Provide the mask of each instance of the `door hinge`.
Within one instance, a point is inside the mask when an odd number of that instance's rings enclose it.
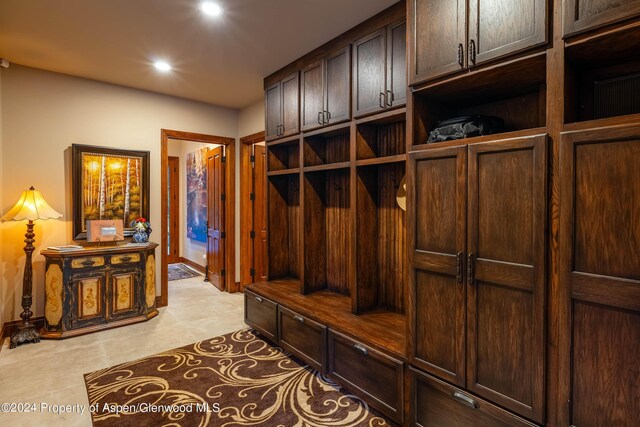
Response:
[[[250,161],[251,163],[255,163],[256,158],[255,155],[252,154],[250,157]]]
[[[222,201],[226,201],[226,194],[222,193],[224,194],[221,194],[221,199]]]
[[[220,275],[221,273],[222,278],[223,277],[227,274],[226,273],[225,269],[222,269]]]
[[[256,273],[254,268],[251,268],[250,271],[250,275],[253,277],[255,277]]]
[[[256,196],[255,193],[250,193],[250,199],[251,201],[255,201],[256,200]]]
[[[226,232],[224,231],[221,232],[221,237],[222,239],[226,238]]]
[[[253,231],[250,231],[250,238],[255,238],[256,236],[256,235],[255,231],[251,230]]]
[[[222,163],[226,163],[226,159],[227,159],[226,155],[224,156],[222,156],[221,161]]]

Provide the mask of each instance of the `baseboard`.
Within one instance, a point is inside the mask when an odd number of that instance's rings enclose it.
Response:
[[[159,308],[167,306],[162,303],[162,296],[156,296],[156,308]]]
[[[10,337],[13,332],[22,321],[23,320],[15,320],[13,321],[7,322],[2,325],[2,329],[0,339],[3,340],[8,337]],[[31,318],[30,322],[34,324],[38,330],[44,327],[44,315],[39,317]]]
[[[180,257],[180,262],[194,269],[204,275],[205,273],[205,267],[194,262],[183,257]]]

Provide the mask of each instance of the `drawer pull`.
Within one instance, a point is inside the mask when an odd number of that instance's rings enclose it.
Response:
[[[298,315],[294,315],[293,318],[295,320],[301,323],[304,323],[304,319],[303,317]]]
[[[126,263],[130,262],[132,259],[132,257],[126,256],[121,258],[120,257],[121,262]]]
[[[263,301],[264,300],[260,297],[256,296],[255,298],[254,296],[255,301],[259,302],[257,303],[262,303]]]
[[[362,353],[363,355],[367,356],[368,354],[368,350],[363,345],[359,344],[356,344],[352,347]]]
[[[453,398],[459,402],[465,405],[474,409],[478,409],[480,407],[479,406],[476,401],[472,398],[462,393],[456,391],[456,392],[453,393]]]
[[[95,263],[95,261],[91,260],[86,260],[81,263],[83,266],[88,267],[93,266]]]

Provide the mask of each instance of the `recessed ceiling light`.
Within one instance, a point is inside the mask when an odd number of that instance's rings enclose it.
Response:
[[[204,1],[200,3],[200,8],[203,13],[209,16],[218,16],[222,15],[223,11],[222,7],[216,3],[215,3],[211,1]]]
[[[155,61],[154,64],[153,64],[156,69],[162,72],[168,72],[172,70],[172,68],[170,64],[165,61],[159,60],[157,61]]]

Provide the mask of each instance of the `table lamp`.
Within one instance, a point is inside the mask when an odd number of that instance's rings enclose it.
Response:
[[[30,309],[32,304],[32,254],[35,248],[32,244],[35,242],[34,223],[35,220],[45,220],[59,218],[63,216],[49,206],[42,196],[40,192],[31,187],[29,190],[25,190],[18,201],[12,209],[2,217],[2,221],[17,221],[28,220],[27,226],[27,230],[24,241],[26,245],[24,249],[26,256],[23,280],[23,286],[22,305],[23,311],[20,316],[22,318],[22,322],[12,334],[10,341],[10,348],[14,348],[22,343],[35,342],[39,342],[40,337],[35,325],[30,322],[30,319],[33,314]]]

